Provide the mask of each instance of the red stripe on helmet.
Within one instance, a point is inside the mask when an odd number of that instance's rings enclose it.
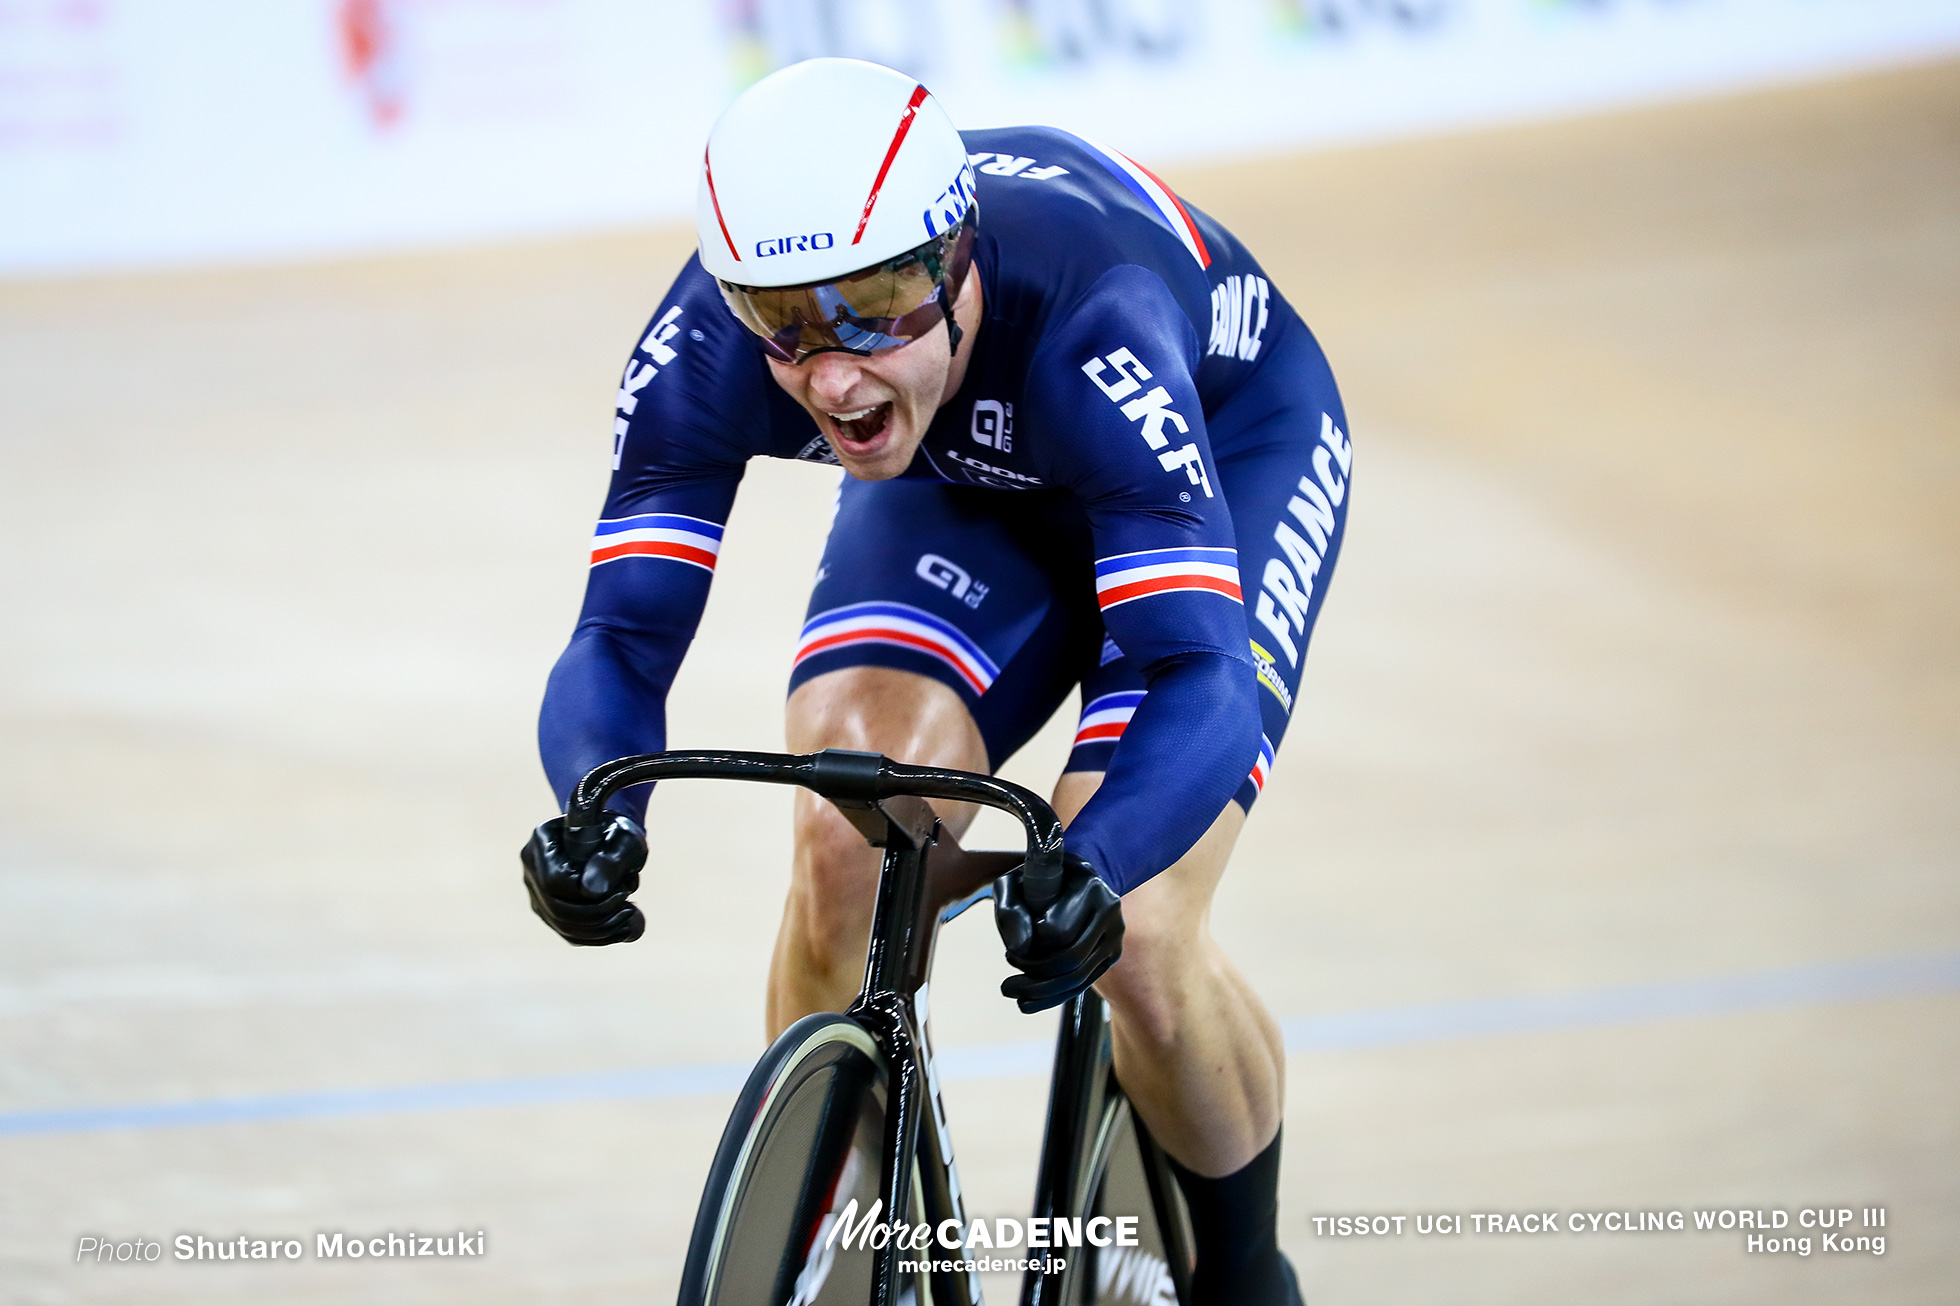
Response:
[[[739,262],[740,256],[734,245],[719,206],[718,197],[713,180],[711,163],[708,151],[704,148],[704,173],[717,220],[732,257]]]
[[[858,225],[852,240],[853,245],[859,243],[888,172],[921,104],[928,95],[927,89],[921,84],[916,87],[908,102],[877,175],[870,190]]]

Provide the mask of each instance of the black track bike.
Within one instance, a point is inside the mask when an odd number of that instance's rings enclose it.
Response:
[[[924,997],[938,928],[990,895],[994,878],[1022,863],[1026,897],[1037,910],[1053,900],[1061,882],[1062,826],[1050,806],[1034,792],[991,776],[900,764],[876,754],[829,750],[808,755],[677,751],[620,759],[594,769],[574,788],[566,829],[575,849],[596,838],[606,798],[623,787],[651,781],[708,778],[803,786],[833,803],[883,856],[861,994],[845,1013],[810,1015],[787,1029],[757,1063],[736,1103],[709,1172],[681,1281],[681,1306],[981,1306],[975,1261],[1025,1261],[1021,1306],[1165,1306],[1189,1301],[1193,1257],[1189,1218],[1166,1158],[1130,1107],[1112,1073],[1107,1008],[1091,989],[1063,1007],[1031,1218],[1019,1224],[1048,1247],[964,1247],[967,1224],[928,1031]],[[927,798],[977,803],[1009,812],[1026,831],[1026,853],[966,852],[941,830]]]

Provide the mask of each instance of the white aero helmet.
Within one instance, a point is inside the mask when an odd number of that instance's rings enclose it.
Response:
[[[773,357],[792,363],[827,349],[867,354],[903,346],[945,320],[954,350],[960,337],[951,312],[971,260],[975,184],[963,141],[947,115],[919,82],[894,70],[862,61],[823,57],[784,68],[750,87],[725,111],[709,134],[697,197],[697,232],[702,266],[717,279],[731,310]]]

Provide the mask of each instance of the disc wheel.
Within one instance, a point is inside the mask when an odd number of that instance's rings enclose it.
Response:
[[[701,1202],[682,1278],[679,1306],[863,1306],[870,1298],[874,1254],[866,1248],[847,1249],[833,1233],[853,1199],[857,1203],[854,1221],[864,1221],[879,1196],[887,1069],[870,1033],[843,1015],[817,1014],[796,1023],[777,1040],[753,1070],[724,1131]],[[916,1284],[901,1284],[901,1300],[919,1300]]]

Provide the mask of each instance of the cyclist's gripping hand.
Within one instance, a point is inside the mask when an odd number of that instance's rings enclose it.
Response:
[[[1120,958],[1123,929],[1119,898],[1087,862],[1071,853],[1064,853],[1063,877],[1057,899],[1038,913],[1027,904],[1020,867],[1000,877],[995,886],[995,916],[1009,963],[1022,972],[1002,982],[1003,995],[1016,999],[1022,1011],[1030,1014],[1062,1004],[1089,986]]]
[[[582,861],[571,850],[563,816],[553,818],[537,828],[521,853],[525,883],[535,913],[562,937],[575,945],[599,945],[637,940],[645,930],[642,912],[626,899],[638,888],[639,874],[648,854],[643,828],[628,816],[607,812],[597,851]]]

